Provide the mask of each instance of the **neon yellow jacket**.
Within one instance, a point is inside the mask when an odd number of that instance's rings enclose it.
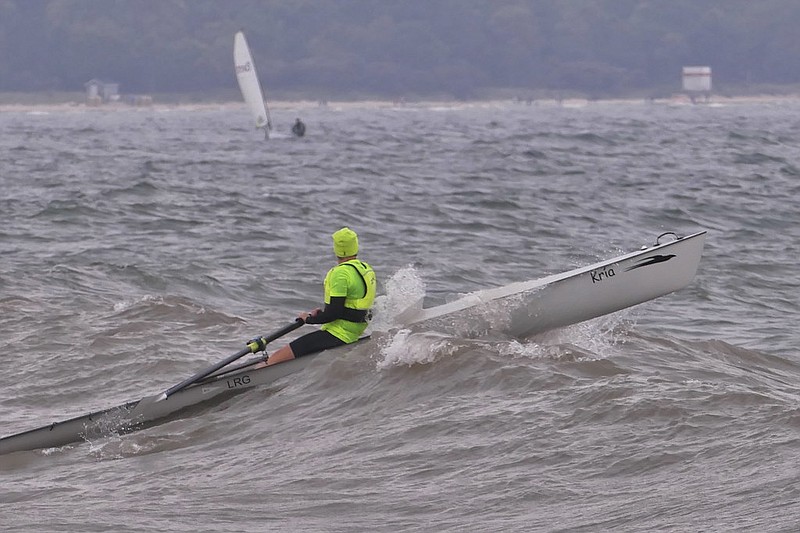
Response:
[[[368,313],[374,302],[377,289],[377,281],[376,276],[371,266],[365,262],[357,259],[353,259],[337,265],[330,269],[325,278],[324,285],[324,298],[325,304],[329,304],[332,297],[345,297],[345,311],[350,315],[323,324],[321,328],[347,343],[356,342],[367,327]]]

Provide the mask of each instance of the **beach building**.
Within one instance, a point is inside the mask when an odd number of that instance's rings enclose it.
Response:
[[[87,103],[95,105],[102,103],[106,103],[119,100],[119,84],[115,82],[104,81],[96,78],[90,80],[84,84],[86,92]]]
[[[707,102],[710,97],[712,88],[712,72],[710,66],[684,66],[682,72],[682,81],[683,91],[686,92],[694,103],[698,97],[703,97]]]

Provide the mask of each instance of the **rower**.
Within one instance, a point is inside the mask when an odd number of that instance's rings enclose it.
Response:
[[[328,271],[324,281],[324,308],[301,313],[297,316],[307,324],[322,324],[320,329],[300,337],[272,353],[265,363],[258,364],[255,368],[278,363],[327,349],[349,344],[357,341],[366,328],[371,315],[370,311],[376,296],[377,281],[375,273],[369,264],[357,258],[359,245],[357,234],[347,226],[332,234],[334,252],[337,258],[337,264]]]

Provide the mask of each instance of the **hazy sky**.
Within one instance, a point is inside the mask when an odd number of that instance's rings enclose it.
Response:
[[[446,94],[458,97],[476,97],[493,90],[520,93],[575,91],[590,96],[643,92],[655,95],[681,89],[681,67],[705,64],[713,69],[715,90],[740,90],[765,84],[800,84],[800,3],[796,0],[524,0],[435,0],[402,2],[375,0],[256,1],[176,0],[6,0],[0,3],[0,47],[18,52],[0,56],[0,91],[81,91],[86,80],[100,78],[119,82],[126,93],[222,92],[236,89],[232,60],[233,35],[238,28],[246,31],[262,81],[273,93],[323,96],[331,94],[380,95]]]

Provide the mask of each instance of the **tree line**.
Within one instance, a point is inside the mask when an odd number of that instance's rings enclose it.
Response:
[[[262,82],[270,93],[324,98],[333,95],[400,97],[411,95],[445,95],[457,98],[478,98],[489,91],[508,90],[523,94],[572,91],[598,97],[643,92],[654,96],[679,90],[682,66],[711,65],[715,87],[745,87],[757,84],[796,84],[800,82],[800,4],[795,0],[414,0],[396,2],[381,0],[0,0],[0,87],[0,92],[77,91],[92,77],[115,81],[128,93],[201,93],[235,89],[232,59],[233,34],[245,29]]]

